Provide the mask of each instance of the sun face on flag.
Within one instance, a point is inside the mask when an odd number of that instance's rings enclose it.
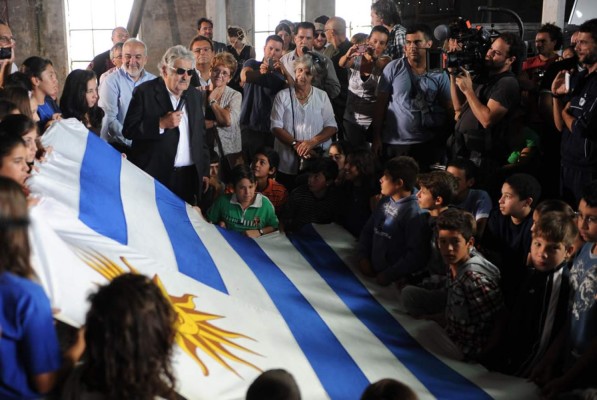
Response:
[[[197,296],[190,294],[185,294],[179,297],[170,295],[157,274],[152,279],[177,313],[177,333],[175,337],[175,341],[185,353],[189,355],[200,367],[205,376],[209,376],[209,369],[203,360],[199,356],[197,352],[201,351],[229,371],[240,377],[239,373],[230,365],[229,360],[239,363],[261,372],[258,367],[233,353],[229,348],[257,355],[259,354],[233,341],[239,339],[255,340],[245,335],[222,329],[210,322],[225,317],[196,310],[194,300]],[[78,255],[85,263],[109,281],[126,272],[123,268],[108,258],[96,252],[79,250]],[[131,273],[139,273],[128,261],[124,256],[119,258],[126,266]]]

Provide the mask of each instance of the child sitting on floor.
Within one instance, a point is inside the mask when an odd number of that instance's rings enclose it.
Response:
[[[448,275],[446,308],[443,316],[434,317],[440,324],[444,321],[447,334],[457,345],[463,354],[465,359],[478,359],[488,348],[496,323],[504,308],[503,300],[499,282],[500,278],[500,273],[497,267],[473,251],[475,222],[471,213],[457,209],[448,209],[438,216],[436,223],[437,241],[440,252],[449,269]]]
[[[232,181],[234,188],[234,193],[221,196],[214,203],[207,213],[207,217],[210,222],[217,224],[224,228],[238,232],[240,232],[249,237],[255,238],[274,231],[278,229],[278,221],[272,204],[266,197],[259,193],[256,193],[256,179],[252,170],[247,165],[237,165],[232,169],[231,174]]]
[[[545,212],[534,225],[533,239],[531,246],[531,256],[532,268],[527,271],[513,308],[508,319],[507,328],[500,347],[494,358],[498,362],[500,371],[525,377],[530,370],[558,335],[566,320],[569,295],[569,276],[568,269],[573,249],[573,244],[579,233],[574,220],[564,212]]]
[[[502,194],[499,200],[499,207],[491,212],[481,243],[482,247],[481,252],[500,269],[502,290],[507,307],[511,308],[517,294],[521,280],[525,273],[525,266],[531,243],[532,212],[540,197],[541,187],[539,183],[533,176],[522,173],[518,173],[506,178],[501,190]]]
[[[401,300],[405,311],[412,315],[434,314],[444,310],[446,297],[445,286],[447,271],[447,267],[437,247],[437,240],[435,226],[437,217],[448,208],[456,191],[457,185],[456,179],[446,171],[432,171],[432,172],[420,175],[418,179],[420,189],[417,193],[417,200],[420,208],[428,211],[428,224],[432,235],[428,248],[430,255],[427,267],[411,280],[411,284],[401,289]]]
[[[363,229],[359,238],[360,270],[365,276],[374,277],[379,284],[384,285],[406,278],[413,273],[422,270],[427,264],[429,253],[426,245],[430,239],[430,232],[423,212],[418,205],[416,197],[413,192],[419,167],[413,157],[401,156],[389,160],[386,164],[384,174],[380,180],[382,197]]]
[[[530,376],[542,389],[542,395],[546,398],[555,398],[558,394],[567,392],[574,389],[582,389],[595,386],[595,371],[597,367],[597,212],[597,181],[592,181],[583,190],[577,213],[577,226],[582,237],[586,242],[576,257],[570,270],[570,285],[572,294],[568,312],[568,321],[562,330],[562,334],[554,342],[541,361],[534,369]]]
[[[334,182],[338,174],[338,167],[335,161],[327,157],[315,160],[309,172],[308,183],[298,187],[291,193],[283,214],[283,225],[285,231],[295,231],[307,224],[313,223],[326,224],[334,222],[338,220],[339,210],[341,198]]]
[[[275,177],[280,159],[278,153],[270,147],[262,147],[255,153],[251,166],[257,181],[256,191],[267,197],[272,203],[278,215],[286,203],[288,198],[288,193],[285,187],[274,179]]]

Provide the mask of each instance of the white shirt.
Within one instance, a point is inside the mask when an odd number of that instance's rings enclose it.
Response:
[[[187,105],[185,105],[180,123],[178,127],[180,134],[174,163],[174,167],[180,167],[189,166],[194,164],[191,157],[190,140],[189,130],[188,113]],[[169,97],[175,111],[178,106],[180,99],[179,99],[168,89]],[[165,132],[160,129],[160,133]]]
[[[209,78],[206,80],[203,79],[201,73],[202,72],[197,69],[196,70],[199,79],[200,85],[201,87],[205,87],[211,85],[211,79]]]
[[[312,86],[312,92],[306,104],[300,104],[293,89],[292,92],[292,104],[294,108],[294,122],[289,89],[282,90],[276,95],[271,114],[271,128],[283,128],[298,141],[311,139],[322,131],[324,127],[337,127],[331,103],[327,94],[322,90]],[[299,159],[293,148],[276,139],[273,147],[280,154],[279,172],[294,175],[298,173]],[[326,150],[331,143],[331,138],[321,145]]]

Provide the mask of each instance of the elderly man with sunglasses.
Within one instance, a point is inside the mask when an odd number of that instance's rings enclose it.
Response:
[[[131,161],[163,184],[182,199],[192,205],[196,205],[209,181],[209,150],[205,140],[203,102],[201,94],[193,88],[188,89],[195,65],[195,58],[192,52],[179,45],[168,49],[159,63],[160,77],[142,84],[135,90],[124,122],[123,133],[125,137],[132,140]]]

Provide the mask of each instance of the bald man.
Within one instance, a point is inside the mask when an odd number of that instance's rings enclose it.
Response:
[[[107,71],[115,66],[112,61],[110,55],[110,50],[108,50],[96,56],[90,63],[87,68],[89,70],[93,70],[95,73],[99,84],[99,79],[103,73]],[[129,39],[129,34],[126,28],[122,27],[117,27],[113,29],[111,37],[112,43],[114,46],[118,43],[123,43]]]
[[[346,23],[344,19],[340,17],[334,16],[327,21],[324,29],[328,45],[322,53],[332,61],[340,86],[340,93],[336,98],[332,99],[332,104],[338,127],[338,139],[344,139],[343,117],[346,105],[348,90],[348,69],[339,66],[339,59],[345,55],[352,45],[346,35]]]

